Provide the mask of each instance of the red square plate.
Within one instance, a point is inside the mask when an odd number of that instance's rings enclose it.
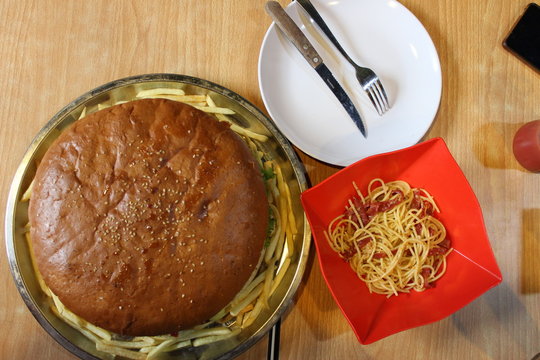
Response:
[[[333,296],[362,344],[368,344],[400,331],[431,323],[447,317],[502,281],[502,276],[495,259],[486,233],[480,206],[467,180],[442,139],[436,138],[405,149],[369,157],[347,167],[301,194],[302,202],[313,233],[322,273]],[[367,287],[354,272],[330,247],[323,233],[332,219],[343,213],[347,200],[356,194],[351,182],[355,181],[365,195],[368,183],[375,178],[381,178],[386,182],[396,180],[406,180],[411,186],[424,188],[433,195],[441,211],[438,216],[446,228],[454,250],[448,255],[446,274],[436,282],[434,288],[421,292],[413,292],[388,298],[384,295],[370,294]]]

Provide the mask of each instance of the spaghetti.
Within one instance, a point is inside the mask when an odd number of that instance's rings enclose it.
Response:
[[[446,272],[446,257],[452,250],[450,241],[446,236],[446,231],[442,223],[433,216],[435,212],[440,212],[432,196],[424,189],[412,188],[405,181],[395,181],[386,183],[380,179],[373,179],[368,186],[368,193],[365,198],[353,182],[358,196],[349,200],[344,213],[331,221],[325,234],[330,245],[351,267],[366,284],[370,292],[389,296],[416,291],[423,291],[434,286],[434,282]]]

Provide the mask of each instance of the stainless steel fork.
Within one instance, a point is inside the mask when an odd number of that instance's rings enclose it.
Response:
[[[357,65],[344,50],[332,33],[321,16],[309,0],[296,0],[310,16],[327,37],[344,57],[354,68],[356,73],[356,77],[364,91],[366,92],[373,105],[381,116],[383,114],[390,108],[386,92],[378,76],[371,69]]]

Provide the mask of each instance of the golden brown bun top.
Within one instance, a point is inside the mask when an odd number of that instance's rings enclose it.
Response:
[[[152,99],[129,102],[94,113],[76,122],[62,134],[49,149],[37,170],[29,212],[33,245],[37,265],[46,283],[68,309],[91,323],[117,333],[131,335],[151,335],[172,333],[204,322],[231,301],[256,268],[265,239],[268,219],[268,204],[261,174],[257,164],[245,143],[225,124],[190,106],[173,101]]]

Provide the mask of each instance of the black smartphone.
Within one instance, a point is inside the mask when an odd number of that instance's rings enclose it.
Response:
[[[540,5],[532,3],[527,6],[525,11],[503,43],[504,47],[526,63],[533,67],[536,71],[540,72]]]

